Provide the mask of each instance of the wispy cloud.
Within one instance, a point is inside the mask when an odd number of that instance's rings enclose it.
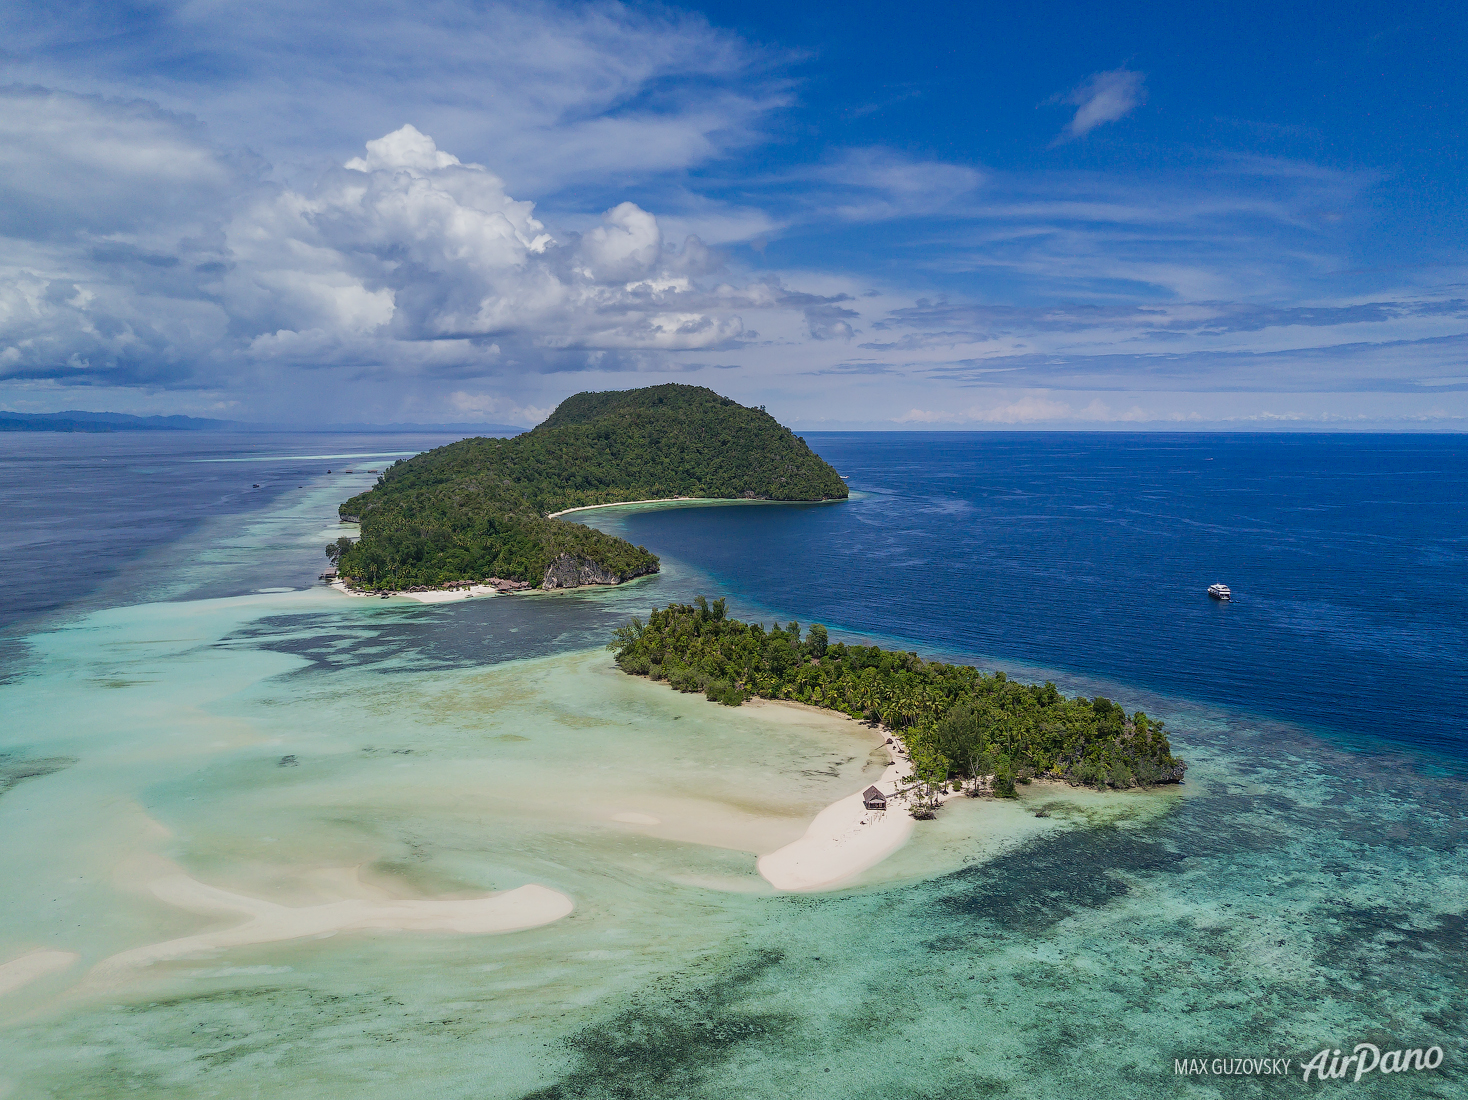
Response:
[[[1032,393],[998,404],[978,405],[965,409],[924,410],[915,408],[894,419],[899,424],[951,425],[968,424],[1020,424],[1078,419],[1077,410],[1068,403],[1054,399],[1042,393]],[[1098,403],[1093,403],[1092,412],[1105,408]],[[1094,415],[1082,418],[1095,419]]]
[[[1100,125],[1119,120],[1146,101],[1145,75],[1123,67],[1094,74],[1071,91],[1052,98],[1051,102],[1076,106],[1076,112],[1055,140],[1054,145],[1083,137]]]
[[[893,364],[870,360],[850,360],[832,364],[822,368],[805,372],[810,375],[821,376],[849,377],[886,375],[891,376],[900,376],[903,372]]]
[[[1329,331],[1308,341],[1279,339],[1271,346],[1224,350],[1186,347],[1171,351],[1140,347],[1129,350],[1116,333],[1100,335],[1092,346],[1043,352],[995,353],[964,359],[906,360],[906,370],[961,388],[1042,386],[1052,390],[1097,391],[1401,394],[1468,392],[1462,369],[1468,349],[1468,324],[1458,323],[1458,334],[1390,340],[1390,330],[1376,333],[1377,340],[1345,341],[1342,333]]]
[[[725,182],[743,195],[758,196],[768,209],[779,210],[780,229],[837,223],[863,224],[961,215],[986,177],[978,168],[935,159],[914,157],[895,148],[873,147],[840,147],[829,151],[821,161]]]
[[[982,184],[983,175],[974,168],[940,161],[915,159],[893,150],[880,148],[843,149],[837,159],[808,171],[808,178],[823,185],[820,193],[824,211],[857,223],[935,215],[948,211]]]
[[[205,118],[214,142],[257,149],[291,178],[350,157],[365,138],[412,122],[464,158],[498,165],[511,186],[543,195],[585,180],[627,180],[683,170],[761,140],[769,112],[789,105],[791,93],[778,50],[756,47],[693,13],[621,4],[435,0],[409,5],[393,0],[211,0],[163,0],[145,5],[58,5],[18,0],[0,17],[9,79],[127,99],[144,96],[165,108]]]
[[[1416,412],[1377,410],[1371,413],[1265,408],[1243,406],[1220,409],[1216,404],[1184,410],[1147,408],[1137,403],[1117,405],[1097,396],[1084,403],[1066,400],[1042,389],[1011,394],[972,406],[935,409],[914,408],[887,421],[894,425],[957,429],[988,426],[1089,428],[1115,426],[1228,426],[1243,427],[1320,426],[1460,429],[1468,416],[1439,408]]]

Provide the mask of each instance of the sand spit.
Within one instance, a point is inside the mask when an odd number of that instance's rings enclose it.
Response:
[[[855,792],[827,806],[811,822],[804,834],[797,840],[757,859],[757,872],[778,890],[801,892],[835,889],[886,859],[904,845],[914,831],[914,822],[903,799],[891,797],[905,784],[912,767],[899,740],[889,737],[884,747],[891,763],[874,785],[890,798],[887,811],[865,809],[862,792]],[[820,716],[826,719],[857,722],[842,712],[788,700],[751,699],[746,705]]]
[[[473,900],[416,899],[412,900],[346,899],[308,907],[290,907],[225,891],[178,873],[152,882],[151,891],[160,899],[190,912],[246,914],[250,919],[232,928],[194,935],[121,952],[101,962],[93,974],[104,975],[165,960],[195,956],[227,948],[330,935],[339,932],[371,930],[442,932],[475,935],[506,933],[547,925],[569,914],[574,907],[570,897],[536,883]]]
[[[76,953],[50,949],[39,949],[0,965],[0,995],[14,991],[45,975],[63,970],[74,964],[81,957]]]
[[[757,871],[777,889],[788,891],[815,891],[835,888],[885,859],[905,844],[914,829],[914,821],[903,802],[893,799],[885,811],[865,809],[861,791],[830,804],[814,818],[804,835],[798,840],[758,859]],[[906,776],[909,765],[904,760],[895,760],[874,785],[891,799]]]
[[[890,736],[884,747],[892,762],[874,785],[888,797],[886,810],[867,810],[862,790],[827,806],[815,817],[802,838],[757,860],[757,871],[778,890],[801,892],[835,889],[894,854],[910,838],[915,825],[908,807],[908,795],[896,793],[910,786],[911,764],[902,740]],[[933,792],[933,802],[940,804],[953,796],[950,791]],[[777,705],[815,709],[807,705],[780,701]]]

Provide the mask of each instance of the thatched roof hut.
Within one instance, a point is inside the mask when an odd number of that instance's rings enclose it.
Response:
[[[874,785],[871,785],[863,793],[863,802],[866,809],[877,810],[886,810],[887,796]]]

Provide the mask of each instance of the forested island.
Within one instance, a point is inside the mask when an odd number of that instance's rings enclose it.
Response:
[[[670,384],[633,390],[578,394],[563,401],[543,424],[511,439],[471,438],[396,463],[385,471],[374,488],[341,504],[341,517],[361,523],[360,541],[340,540],[328,549],[343,578],[362,588],[384,591],[501,577],[545,588],[620,582],[659,570],[658,558],[645,548],[552,514],[574,508],[642,500],[687,498],[813,501],[846,498],[843,480],[800,439],[760,408],[747,408],[704,387]]]
[[[672,604],[619,628],[609,646],[623,671],[667,682],[682,692],[702,691],[708,699],[735,707],[752,696],[806,703],[881,724],[901,737],[913,765],[913,778],[934,788],[953,782],[985,781],[995,795],[1014,797],[1015,784],[1046,776],[1096,788],[1123,788],[1181,782],[1187,765],[1174,757],[1162,723],[1139,711],[1129,715],[1109,698],[1065,698],[1053,684],[1022,684],[1008,679],[1002,671],[990,675],[970,666],[926,661],[916,654],[829,642],[827,629],[817,623],[803,634],[799,624],[765,626],[727,618],[725,601],[698,598],[694,605]]]

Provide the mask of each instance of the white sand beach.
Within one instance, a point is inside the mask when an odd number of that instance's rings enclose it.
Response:
[[[581,506],[547,514],[547,518],[555,518],[577,512],[634,505],[681,502],[707,501],[712,502],[725,502],[720,498],[705,498],[681,497],[655,498],[641,500],[616,502],[586,506]]]
[[[569,914],[575,906],[570,897],[536,883],[476,899],[384,899],[349,898],[312,906],[291,907],[218,889],[180,873],[154,880],[150,892],[173,906],[199,914],[243,914],[250,919],[234,927],[171,940],[118,953],[98,964],[92,976],[103,976],[161,961],[205,954],[218,949],[324,936],[346,931],[377,930],[455,933],[465,935],[486,935],[519,931],[551,923]]]
[[[376,592],[366,592],[349,588],[340,580],[331,581],[330,588],[349,596],[363,598],[379,598],[387,596],[412,600],[420,603],[431,604],[459,601],[469,598],[496,596],[500,594],[493,586],[478,584],[465,585],[461,587],[418,592],[396,591],[388,593]]]
[[[51,949],[38,949],[0,965],[0,995],[14,991],[48,974],[65,970],[76,962],[80,956],[76,953]]]
[[[864,803],[865,788],[827,806],[813,820],[802,838],[758,859],[757,871],[777,889],[798,892],[816,891],[837,888],[886,859],[903,846],[912,834],[915,825],[904,796],[895,794],[906,785],[912,769],[902,741],[893,737],[883,746],[892,762],[873,786],[889,797],[886,810],[868,810]],[[934,795],[934,801],[940,804],[952,797],[951,791]],[[804,704],[778,702],[773,705],[804,707]]]
[[[758,873],[779,890],[804,892],[835,888],[888,857],[906,842],[914,829],[914,821],[903,803],[891,800],[887,810],[866,810],[861,791],[834,802],[819,813],[800,839],[758,859]],[[906,762],[894,762],[874,785],[890,797],[906,775]]]
[[[427,604],[441,603],[472,598],[500,595],[493,586],[475,584],[460,588],[418,592],[398,592],[393,595]]]
[[[709,498],[678,496],[665,498],[653,498],[640,500],[612,502],[597,505],[581,506],[547,514],[547,518],[556,518],[578,512],[602,509],[619,508],[643,505],[676,504],[739,505],[803,504],[820,503],[826,501],[800,500],[774,500],[766,498],[732,497]]]
[[[814,818],[801,839],[760,857],[756,864],[760,874],[777,889],[796,892],[816,891],[837,888],[885,860],[903,846],[914,832],[914,822],[905,797],[895,793],[906,786],[912,768],[901,739],[893,737],[884,746],[892,762],[873,786],[889,797],[886,810],[868,810],[864,803],[864,788],[827,806]],[[934,801],[940,804],[954,796],[950,791],[934,794]],[[780,701],[772,705],[802,707],[807,705]]]

